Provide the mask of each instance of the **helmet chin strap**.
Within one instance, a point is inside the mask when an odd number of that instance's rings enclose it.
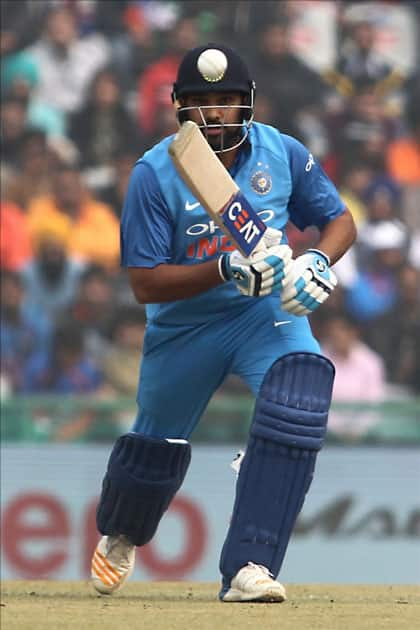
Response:
[[[225,148],[223,145],[224,136],[222,130],[222,147],[219,149],[215,149],[211,147],[215,154],[219,154],[228,152],[233,150],[237,148],[244,143],[249,134],[251,123],[252,125],[253,118],[245,123],[242,123],[241,127],[243,132],[239,139],[237,143],[231,146]],[[205,133],[207,141],[208,141],[208,134]]]
[[[251,115],[248,119],[238,123],[225,123],[224,121],[208,123],[205,117],[203,110],[213,109],[213,106],[195,106],[181,107],[177,102],[177,119],[180,126],[183,122],[188,119],[188,112],[194,111],[198,111],[200,115],[202,123],[198,125],[213,151],[217,154],[225,153],[234,150],[244,143],[247,137],[254,118],[253,111],[253,107],[248,105],[220,106],[220,109],[232,110],[233,108],[251,111]],[[208,130],[217,128],[221,130],[221,148],[215,149],[212,145],[210,140]],[[238,138],[237,142],[230,146],[224,146],[225,134],[225,130],[235,128],[238,133],[231,135],[234,141]]]

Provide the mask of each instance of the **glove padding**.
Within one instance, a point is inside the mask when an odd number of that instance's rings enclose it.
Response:
[[[284,286],[281,296],[281,305],[283,310],[298,316],[308,315],[319,307],[329,296],[334,289],[337,283],[337,279],[334,273],[329,266],[329,260],[327,256],[318,250],[310,250],[293,261],[288,277],[284,280]]]
[[[221,256],[219,260],[219,268],[222,278],[227,281],[232,279],[236,284],[237,288],[243,295],[256,297],[263,296],[279,291],[290,271],[292,263],[292,251],[288,245],[280,245],[282,232],[268,227],[263,238],[265,247],[258,249],[252,253],[250,257],[246,258],[237,250]]]

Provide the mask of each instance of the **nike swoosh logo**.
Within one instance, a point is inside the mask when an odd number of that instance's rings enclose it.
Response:
[[[187,200],[185,203],[185,210],[187,211],[191,211],[200,206],[200,204],[199,202],[193,203],[191,203]]]
[[[275,321],[274,323],[274,327],[276,327],[286,324],[291,323],[291,320],[287,320],[283,321]]]

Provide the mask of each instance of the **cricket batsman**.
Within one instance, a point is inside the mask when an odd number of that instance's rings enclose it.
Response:
[[[188,51],[180,65],[172,96],[178,122],[195,121],[210,146],[266,226],[263,247],[245,258],[209,217],[178,174],[168,153],[173,136],[163,139],[140,158],[132,169],[121,220],[121,259],[137,302],[146,305],[147,321],[137,398],[138,412],[131,431],[117,439],[108,461],[97,511],[97,527],[102,536],[92,558],[92,582],[98,593],[111,594],[122,586],[134,569],[135,547],[147,544],[153,537],[161,519],[184,480],[191,458],[190,438],[211,397],[229,373],[239,376],[255,396],[255,407],[244,458],[240,466],[232,515],[220,557],[221,588],[218,598],[223,602],[269,601],[282,602],[287,598],[284,586],[277,580],[293,529],[313,477],[316,458],[324,442],[335,367],[321,353],[306,317],[327,299],[337,283],[331,266],[348,250],[357,235],[352,217],[316,159],[299,141],[266,124],[254,122],[255,85],[242,58],[229,47],[212,43]],[[289,219],[301,230],[314,225],[321,231],[318,245],[294,259],[284,232]]]

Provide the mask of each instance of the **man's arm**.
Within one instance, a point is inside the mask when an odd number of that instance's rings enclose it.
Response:
[[[121,220],[121,264],[128,269],[130,283],[136,299],[141,303],[162,303],[190,298],[207,291],[226,281],[234,281],[241,294],[257,297],[267,295],[279,289],[290,266],[292,253],[289,247],[281,243],[282,232],[268,228],[264,233],[263,239],[265,248],[254,253],[249,258],[245,258],[237,251],[222,254],[215,260],[189,265],[172,264],[173,246],[174,217],[170,213],[153,170],[146,163],[138,163],[132,173],[128,187]]]
[[[356,237],[356,228],[351,213],[345,207],[335,187],[326,175],[320,165],[303,145],[291,137],[282,136],[288,155],[292,178],[292,192],[289,202],[290,220],[302,230],[309,225],[316,225],[320,231],[320,239],[316,247],[308,250],[295,260],[290,272],[287,284],[281,294],[282,308],[289,312],[300,316],[309,314],[319,307],[330,295],[337,283],[336,276],[330,268],[349,249]]]
[[[152,268],[144,267],[128,267],[129,277],[132,289],[137,300],[141,303],[160,303],[189,298],[215,287],[223,282],[234,281],[239,292],[246,296],[260,297],[276,292],[284,285],[285,280],[292,265],[292,251],[288,245],[281,244],[282,232],[268,227],[262,238],[264,248],[252,253],[249,258],[244,258],[238,250],[228,253],[222,253],[218,259],[193,265],[185,265],[159,264]]]
[[[348,250],[355,240],[356,236],[356,227],[350,211],[347,208],[343,213],[328,223],[321,231],[321,236],[316,248],[326,254],[330,259],[332,265],[336,263],[344,254]]]
[[[188,298],[215,287],[223,282],[218,270],[217,260],[191,265],[178,265],[170,264],[172,245],[173,220],[162,194],[156,177],[151,167],[146,163],[138,163],[133,170],[129,184],[121,220],[121,262],[128,270],[129,281],[136,300],[141,303],[159,303]]]
[[[161,264],[153,268],[139,267],[129,267],[128,272],[130,284],[137,301],[141,303],[163,303],[192,297],[224,283],[219,273],[217,260],[212,260],[194,265],[179,265]]]

